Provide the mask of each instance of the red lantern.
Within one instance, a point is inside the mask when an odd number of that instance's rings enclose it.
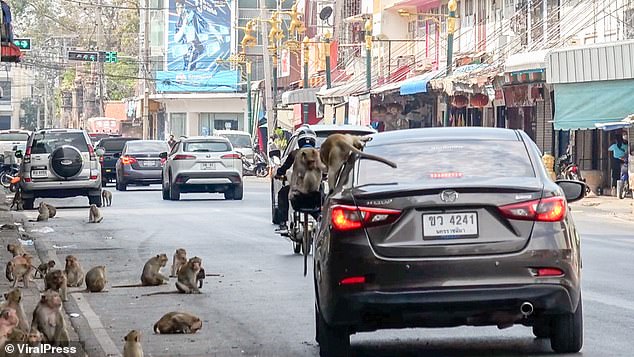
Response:
[[[452,100],[452,105],[457,108],[464,108],[468,105],[469,101],[467,97],[463,95],[456,95],[458,96],[454,96]]]
[[[487,106],[489,102],[489,97],[483,94],[479,93],[472,96],[470,102],[471,106],[477,108],[481,108]]]

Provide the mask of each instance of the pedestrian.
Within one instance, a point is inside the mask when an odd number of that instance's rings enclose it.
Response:
[[[617,183],[620,179],[621,175],[621,165],[625,162],[625,158],[627,153],[627,145],[624,143],[622,135],[616,135],[613,140],[613,144],[608,148],[608,151],[612,152],[612,166],[611,171],[612,175],[612,181],[611,185],[613,194],[611,195],[615,196]]]
[[[172,149],[176,143],[176,139],[175,141],[174,136],[175,135],[171,134],[168,141],[168,146],[169,144],[170,149]]]

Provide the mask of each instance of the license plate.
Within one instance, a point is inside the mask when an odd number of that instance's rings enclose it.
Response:
[[[154,167],[156,166],[156,162],[152,160],[145,160],[140,162],[143,167]]]
[[[202,170],[215,170],[216,166],[215,167],[215,163],[201,163],[201,166]]]
[[[109,173],[113,170],[109,169],[104,170],[108,173]]]
[[[423,239],[446,239],[469,238],[473,238],[478,237],[478,217],[476,212],[460,212],[462,213],[439,214],[423,214]]]
[[[32,170],[31,173],[31,177],[34,178],[44,178],[48,177],[48,171],[46,170]]]

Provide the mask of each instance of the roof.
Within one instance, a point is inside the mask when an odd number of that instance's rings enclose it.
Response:
[[[0,130],[0,134],[13,133],[18,134],[16,133],[25,134],[30,134],[31,132],[31,131],[19,129],[7,129],[5,130]]]
[[[69,132],[70,133],[85,132],[85,130],[81,129],[76,129],[67,128],[63,129],[42,129],[35,131],[39,133],[46,132],[51,132],[56,133],[54,132],[63,133]]]
[[[249,133],[245,131],[231,130],[214,130],[213,133],[216,134],[237,134],[246,135],[250,135]]]
[[[548,55],[551,50],[538,50],[540,51],[523,52],[514,54],[508,57],[505,62],[505,72],[513,72],[526,71],[538,69],[546,69],[546,59]]]
[[[441,128],[427,128],[399,130],[384,132],[373,135],[373,139],[368,142],[367,146],[375,146],[388,144],[396,142],[436,141],[455,140],[463,139],[474,140],[488,140],[517,141],[521,139],[517,131],[512,129],[475,127],[443,127]]]
[[[132,137],[123,137],[119,136],[117,137],[106,137],[101,139],[100,142],[117,141],[126,141],[137,140],[141,140],[140,138]]]
[[[355,132],[362,132],[367,131],[368,134],[376,133],[376,130],[372,128],[367,126],[355,125],[340,125],[329,124],[325,125],[308,125],[308,127],[316,133],[321,132],[341,131],[342,132],[348,131]],[[296,132],[302,129],[303,126],[296,130]]]
[[[193,141],[207,140],[224,141],[229,141],[226,137],[220,136],[194,136],[190,137],[183,138],[180,140],[186,142]]]

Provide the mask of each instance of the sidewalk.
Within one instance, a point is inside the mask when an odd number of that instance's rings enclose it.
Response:
[[[600,196],[593,195],[586,197],[580,201],[571,204],[573,211],[578,210],[593,214],[609,216],[620,219],[634,222],[634,199],[630,198],[618,199],[617,197],[609,196]]]
[[[6,191],[0,188],[0,226],[7,224],[14,224],[19,221],[18,229],[0,229],[0,248],[2,252],[0,255],[0,266],[5,267],[8,262],[12,259],[12,255],[6,249],[8,243],[21,244],[25,251],[34,257],[33,266],[39,266],[41,259],[49,260],[52,259],[56,261],[56,269],[63,269],[63,263],[56,257],[38,254],[42,252],[36,250],[35,240],[30,237],[24,230],[22,223],[27,221],[26,215],[21,212],[11,212],[9,209],[11,197],[7,197]],[[29,326],[31,323],[33,312],[40,298],[40,292],[44,290],[44,283],[43,279],[35,279],[31,286],[27,289],[22,288],[22,283],[18,284],[22,292],[22,301]],[[82,356],[87,356],[83,349],[83,344],[74,330],[67,312],[63,310],[70,339],[74,346],[81,347],[81,350],[71,356],[73,357]],[[0,292],[2,295],[12,289],[12,283],[4,277],[0,279]],[[26,211],[29,212],[38,212],[36,211]]]

